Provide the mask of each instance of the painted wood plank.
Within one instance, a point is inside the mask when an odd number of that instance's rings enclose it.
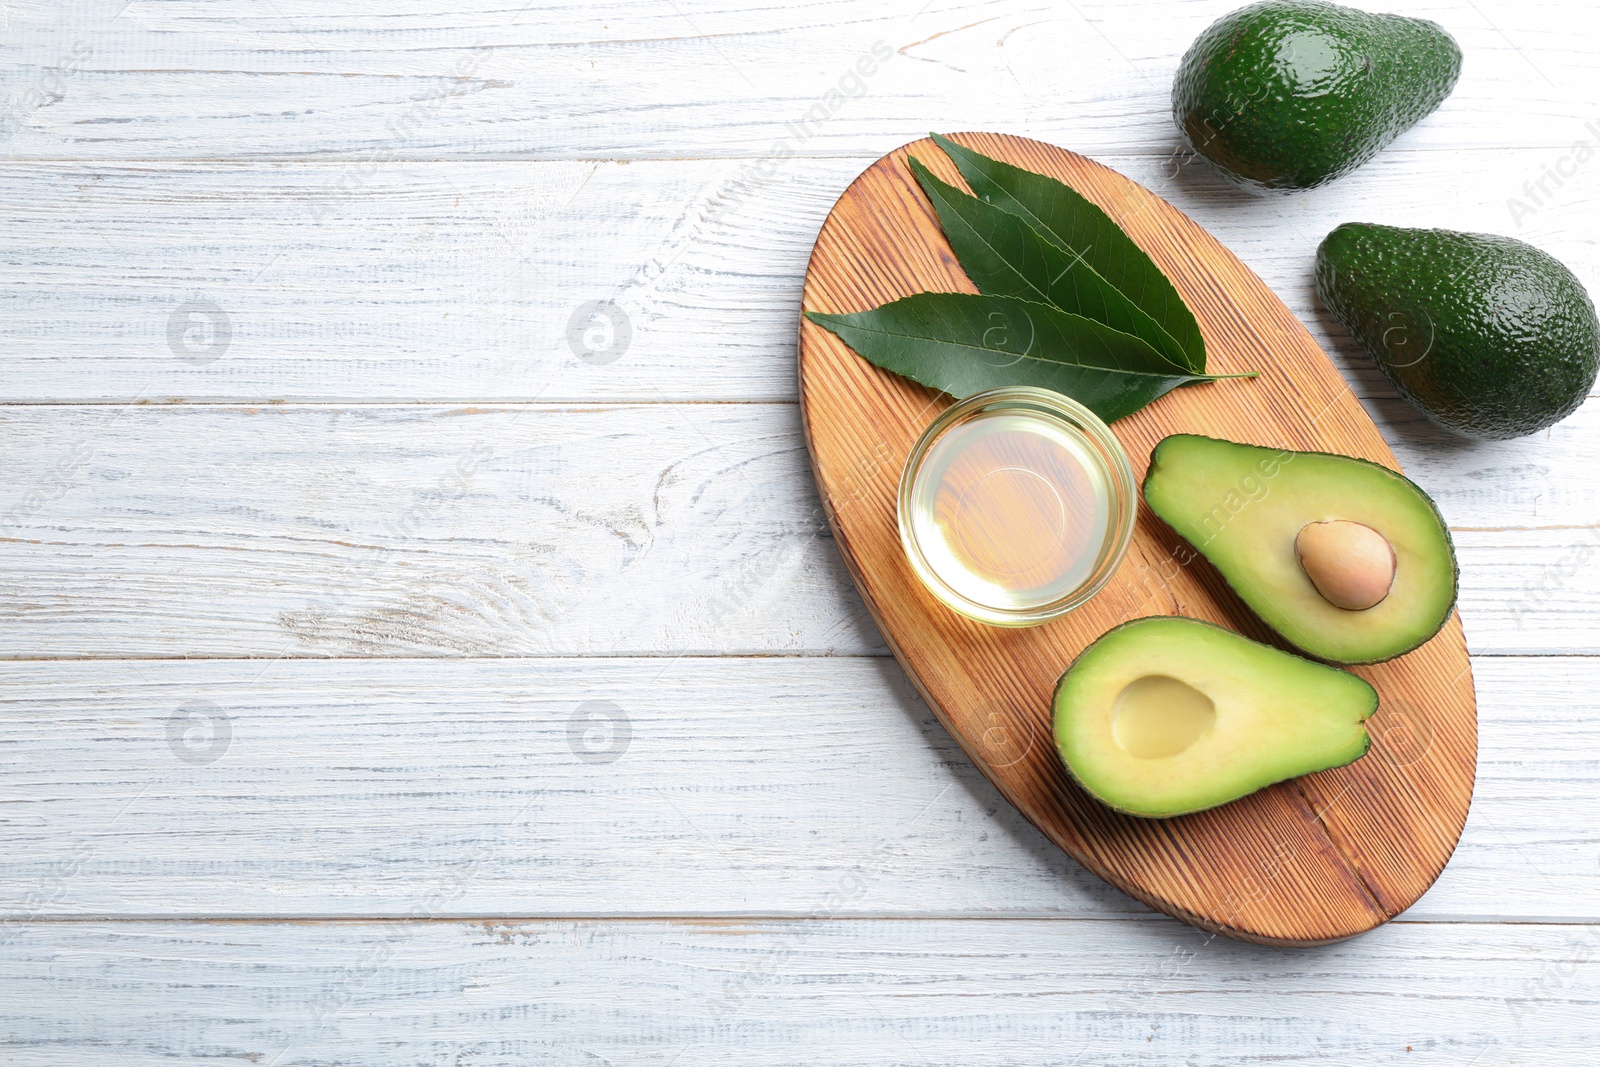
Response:
[[[0,663],[0,917],[605,916],[698,915],[1111,916],[1144,910],[1077,867],[1006,804],[944,732],[891,661],[865,658],[625,659]],[[1476,796],[1463,841],[1443,876],[1406,919],[1600,921],[1600,659],[1491,657],[1476,662],[1482,741]],[[1395,751],[1423,754],[1433,734],[1423,707]],[[1274,869],[1241,880],[1239,894],[1272,894]],[[1009,746],[1049,744],[1040,737],[996,740]]]
[[[0,658],[50,657],[779,654],[881,654],[881,640],[860,606],[826,530],[804,456],[796,409],[788,404],[656,404],[638,406],[400,407],[20,406],[0,408],[0,436],[7,442],[0,496]],[[1587,564],[1595,552],[1600,405],[1592,403],[1549,433],[1517,442],[1463,447],[1425,431],[1398,401],[1389,403],[1390,435],[1402,462],[1439,501],[1456,531],[1469,648],[1479,653],[1600,651],[1600,572]],[[1151,612],[1164,610],[1153,586]]]
[[[0,411],[13,468],[7,495],[0,609],[13,620],[0,639],[0,655],[79,655],[126,644],[118,655],[279,655],[425,654],[478,655],[872,651],[880,645],[849,591],[807,476],[794,407],[740,405],[493,409],[462,408],[11,408]]]
[[[174,399],[217,401],[793,399],[799,286],[812,243],[833,200],[870,159],[794,159],[765,179],[733,161],[424,163],[386,162],[359,169],[331,163],[0,164],[0,264],[0,401]],[[1332,227],[1351,219],[1507,233],[1535,242],[1570,266],[1600,293],[1600,247],[1586,237],[1600,208],[1600,184],[1582,172],[1530,215],[1506,207],[1560,155],[1524,150],[1454,154],[1393,150],[1336,185],[1301,197],[1247,202],[1196,164],[1155,157],[1111,156],[1102,160],[1176,203],[1244,259],[1310,328],[1363,398],[1394,396],[1370,361],[1318,305],[1310,284],[1314,247]]]
[[[1034,1064],[1223,1065],[1249,1058],[1305,1065],[1589,1065],[1600,1034],[1600,970],[1594,962],[1600,939],[1594,926],[1440,926],[1400,923],[1327,950],[1272,951],[1205,939],[1165,921],[1113,922],[569,922],[346,924],[71,923],[28,926],[0,951],[0,984],[8,993],[0,1050],[18,1067],[143,1063],[378,1064],[683,1064],[773,1065]]]
[[[813,0],[776,7],[753,0],[695,0],[600,10],[569,2],[370,5],[356,0],[77,0],[9,2],[4,149],[17,158],[343,157],[353,159],[474,157],[601,158],[756,156],[781,145],[808,154],[880,155],[930,128],[1002,129],[1092,152],[1167,152],[1176,141],[1169,117],[1171,77],[1184,50],[1234,0],[1083,0],[1060,8],[1019,0],[897,0],[869,5]],[[1588,8],[1570,1],[1397,2],[1384,7],[1439,20],[1458,38],[1467,56],[1460,85],[1441,110],[1403,141],[1435,150],[1570,145],[1597,116],[1588,78],[1600,31]]]

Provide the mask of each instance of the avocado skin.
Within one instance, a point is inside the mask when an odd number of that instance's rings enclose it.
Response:
[[[1254,189],[1293,190],[1320,186],[1363,164],[1410,127],[1437,108],[1453,89],[1461,68],[1461,51],[1452,37],[1433,21],[1386,14],[1373,14],[1318,0],[1268,0],[1232,12],[1209,27],[1191,46],[1178,67],[1172,98],[1174,120],[1192,147],[1237,184]]]
[[[1559,261],[1531,245],[1503,236],[1347,222],[1329,233],[1316,254],[1316,286],[1321,301],[1372,357],[1396,390],[1438,425],[1465,437],[1504,440],[1533,433],[1560,421],[1582,404],[1595,382],[1600,363],[1600,323],[1583,284]]]

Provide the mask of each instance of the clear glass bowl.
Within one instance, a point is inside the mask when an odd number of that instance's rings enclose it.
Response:
[[[1007,387],[977,394],[951,406],[928,426],[909,455],[900,481],[897,511],[901,540],[914,571],[939,600],[962,615],[996,626],[1032,626],[1054,619],[1083,604],[1104,586],[1126,555],[1136,515],[1136,488],[1125,450],[1103,421],[1073,399],[1038,387]]]

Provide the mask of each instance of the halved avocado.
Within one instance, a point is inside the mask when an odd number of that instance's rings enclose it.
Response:
[[[1365,720],[1378,709],[1378,694],[1367,682],[1349,673],[1258,643],[1211,624],[1180,617],[1158,616],[1134,620],[1112,629],[1083,651],[1061,678],[1054,697],[1054,731],[1057,748],[1070,773],[1092,794],[1116,810],[1143,817],[1166,817],[1213,808],[1283,780],[1353,762],[1369,750]]]
[[[1456,600],[1458,570],[1448,529],[1430,498],[1406,477],[1375,463],[1340,455],[1271,449],[1182,433],[1162,440],[1153,451],[1142,493],[1153,511],[1209,559],[1242,599],[1267,623],[1304,652],[1334,662],[1356,664],[1387,660],[1419,647],[1442,628]],[[1389,553],[1371,551],[1386,541]],[[1359,595],[1376,586],[1373,596]]]

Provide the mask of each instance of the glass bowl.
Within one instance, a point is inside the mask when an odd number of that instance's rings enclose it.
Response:
[[[964,616],[996,626],[1021,627],[1050,621],[1083,604],[1104,586],[1125,557],[1133,529],[1137,503],[1135,483],[1125,451],[1105,423],[1086,407],[1064,395],[1034,387],[1008,387],[982,392],[950,406],[927,427],[909,455],[900,480],[897,511],[900,537],[914,572],[941,602]]]

